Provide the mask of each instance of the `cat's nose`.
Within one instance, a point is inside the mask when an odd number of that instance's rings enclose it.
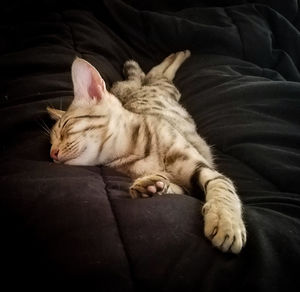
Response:
[[[58,160],[59,149],[51,149],[50,153],[50,157],[55,160]]]

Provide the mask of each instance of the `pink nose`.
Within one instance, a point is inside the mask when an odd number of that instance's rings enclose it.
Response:
[[[51,158],[55,160],[58,160],[59,149],[51,149],[50,154]]]

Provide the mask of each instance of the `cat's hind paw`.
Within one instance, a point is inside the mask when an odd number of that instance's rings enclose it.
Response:
[[[167,193],[170,185],[169,179],[160,174],[155,174],[151,175],[147,175],[136,179],[132,185],[129,190],[132,198],[136,198],[140,197],[144,198],[151,197],[155,195],[162,195]]]

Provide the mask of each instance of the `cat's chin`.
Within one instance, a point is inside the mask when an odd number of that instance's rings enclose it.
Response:
[[[63,163],[63,164],[70,165],[80,165],[73,162],[74,159],[69,159],[71,160],[68,160],[64,162]]]
[[[62,164],[75,165],[70,161],[74,159],[62,161],[60,160],[55,160],[54,158],[53,162],[57,164]]]
[[[76,164],[76,159],[78,158],[71,158],[73,159],[63,160],[55,160],[54,158],[53,162],[57,164],[61,164],[72,165],[79,165],[81,164],[77,162]]]
[[[87,166],[93,166],[98,164],[93,161],[86,161],[79,158],[81,157],[77,157],[77,158],[70,159],[60,163],[68,165]]]
[[[87,165],[83,162],[82,162],[76,158],[72,158],[74,159],[70,159],[63,162],[63,164],[70,165]]]

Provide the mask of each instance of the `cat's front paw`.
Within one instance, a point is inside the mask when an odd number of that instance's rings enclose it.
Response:
[[[202,212],[204,216],[204,232],[206,237],[211,240],[212,244],[224,252],[231,252],[237,254],[241,251],[246,242],[246,229],[241,215],[240,206],[236,208],[230,208],[220,200],[212,199],[205,203],[203,207]]]
[[[132,185],[129,190],[132,198],[136,198],[141,197],[145,198],[150,197],[154,195],[161,195],[166,194],[169,188],[170,184],[169,179],[164,176],[160,174],[155,174],[151,175],[147,175],[136,179]]]

